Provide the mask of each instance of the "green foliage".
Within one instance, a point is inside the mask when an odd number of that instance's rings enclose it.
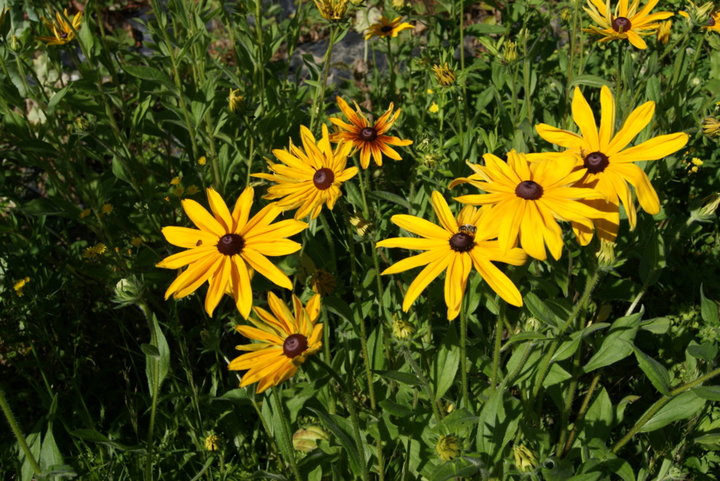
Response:
[[[703,119],[720,117],[720,35],[676,14],[668,44],[647,35],[648,49],[634,49],[625,39],[603,43],[582,28],[591,23],[578,1],[522,1],[352,2],[343,21],[323,20],[312,2],[181,0],[137,2],[88,1],[77,36],[65,45],[47,45],[36,37],[53,34],[41,19],[55,18],[55,8],[80,8],[79,2],[0,1],[0,293],[0,387],[12,409],[2,412],[23,431],[27,451],[10,430],[0,430],[0,477],[4,479],[152,480],[157,479],[449,480],[454,479],[588,481],[715,480],[720,469],[719,305],[718,137],[702,132]],[[446,199],[478,191],[468,184],[449,189],[450,180],[472,174],[467,163],[482,164],[485,153],[554,151],[534,130],[540,122],[577,132],[571,113],[573,89],[580,87],[598,118],[601,86],[613,89],[618,106],[615,129],[640,103],[655,101],[655,117],[632,144],[673,132],[689,133],[689,143],[674,155],[642,164],[661,200],[661,211],[654,216],[639,210],[637,228],[630,230],[625,210],[610,259],[597,238],[580,247],[566,222],[562,257],[515,267],[498,264],[524,295],[522,308],[507,306],[478,274],[470,274],[460,317],[449,323],[445,314],[443,276],[431,283],[406,313],[400,307],[417,270],[386,276],[380,273],[409,252],[375,247],[379,240],[408,235],[391,221],[393,215],[408,214],[436,222],[430,198],[436,190]],[[264,394],[238,384],[244,374],[226,369],[243,339],[233,327],[245,323],[227,295],[211,318],[203,310],[204,288],[186,298],[162,300],[176,273],[154,266],[177,250],[163,239],[163,226],[190,226],[180,201],[190,198],[206,206],[205,189],[213,186],[230,205],[247,186],[254,186],[256,210],[267,204],[267,182],[254,176],[278,161],[272,151],[300,144],[299,125],[311,126],[315,138],[338,112],[335,96],[357,103],[376,120],[392,102],[402,113],[387,134],[414,142],[396,149],[403,159],[364,169],[341,186],[343,196],[296,237],[303,250],[274,261],[293,281],[293,292],[307,302],[315,289],[319,269],[331,273],[334,284],[322,298],[323,348],[292,377]],[[363,31],[380,13],[415,25],[396,37],[363,39]],[[252,279],[254,304],[263,306],[266,290],[291,298],[259,274]],[[447,63],[456,79],[444,86],[431,67]],[[687,1],[663,1],[656,10],[689,10]],[[243,98],[230,108],[230,92]],[[356,152],[347,165],[360,165]],[[332,59],[323,60],[331,42]]]

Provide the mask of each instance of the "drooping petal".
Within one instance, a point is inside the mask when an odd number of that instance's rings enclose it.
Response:
[[[433,279],[446,269],[451,257],[446,255],[437,260],[430,263],[421,271],[408,287],[404,298],[402,307],[403,311],[407,312],[412,304]]]
[[[603,152],[606,156],[611,157],[619,152],[627,146],[650,122],[654,113],[655,105],[654,101],[648,101],[635,109],[626,119],[622,127],[613,138],[608,148],[608,152]]]

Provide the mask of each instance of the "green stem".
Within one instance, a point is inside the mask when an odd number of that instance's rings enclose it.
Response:
[[[616,42],[617,48],[616,62],[615,83],[615,96],[617,104],[622,108],[622,77],[623,57],[625,49],[625,42]]]
[[[601,276],[601,271],[595,266],[594,271],[588,279],[583,293],[580,299],[575,305],[573,310],[564,324],[557,333],[556,336],[558,338],[563,335],[568,328],[573,324],[580,313],[585,308],[587,303]],[[537,399],[544,380],[549,370],[552,357],[555,353],[560,344],[559,339],[552,342],[549,350],[542,359],[538,369],[538,373],[532,393],[532,398]]]
[[[265,82],[265,71],[264,34],[262,24],[262,0],[255,0],[255,12],[256,42],[256,46],[258,54],[258,58],[255,67],[255,73],[259,78],[259,82],[261,102],[261,107],[264,109],[266,97]]]
[[[466,346],[467,342],[468,302],[468,296],[465,295],[462,303],[460,315],[460,358],[461,380],[461,407],[466,407],[469,402],[469,393],[467,371],[467,351]]]
[[[7,400],[5,394],[4,389],[0,386],[0,407],[12,431],[16,438],[18,443],[33,471],[35,475],[40,475],[42,471],[38,463],[30,449]]]
[[[573,360],[573,377],[566,391],[561,417],[560,436],[556,448],[556,456],[561,457],[564,451],[565,444],[568,437],[568,425],[577,389],[581,358],[581,349],[578,349],[575,354]]]
[[[271,403],[276,415],[281,419],[280,426],[281,433],[279,433],[283,438],[283,445],[292,447],[292,437],[288,420],[282,408],[282,403],[280,397],[280,390],[276,388],[272,389],[271,398]],[[286,460],[290,466],[296,481],[303,481],[295,458],[291,451]],[[281,454],[284,450],[280,449]]]
[[[593,378],[579,410],[575,422],[566,442],[561,454],[560,457],[564,456],[570,449],[575,438],[578,427],[583,420],[595,390],[599,382],[600,376],[600,372],[598,371]]]
[[[433,391],[429,381],[416,361],[412,358],[412,354],[406,345],[402,343],[402,351],[405,358],[416,376],[419,379],[426,394],[431,403],[432,410],[437,423],[440,424],[443,418],[435,398],[435,394]]]
[[[310,130],[314,132],[317,127],[316,123],[320,115],[321,106],[323,105],[324,101],[327,80],[332,59],[332,53],[334,44],[337,38],[337,27],[333,24],[330,25],[330,33],[328,41],[328,45],[323,60],[323,68],[319,86],[316,90],[314,99],[311,111]]]
[[[504,325],[505,309],[504,304],[501,304],[500,311],[496,317],[495,334],[495,338],[492,363],[491,380],[491,386],[494,390],[498,383],[499,364],[502,336]]]
[[[720,368],[717,368],[712,371],[688,383],[677,388],[670,392],[670,396],[664,396],[653,404],[649,410],[641,417],[624,437],[613,446],[612,452],[617,453],[623,446],[629,442],[634,435],[638,433],[641,428],[666,404],[676,396],[695,387],[712,378],[720,374]]]
[[[395,94],[395,81],[396,83],[395,74],[395,63],[393,54],[392,50],[392,46],[390,37],[386,37],[388,67],[390,75],[390,78],[388,86],[388,97],[392,99]]]

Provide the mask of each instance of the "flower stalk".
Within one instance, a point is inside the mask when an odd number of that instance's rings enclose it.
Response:
[[[29,447],[9,404],[6,398],[4,389],[0,385],[0,407],[20,447],[32,469],[34,474],[39,475],[43,472],[42,471],[37,460],[35,458]]]

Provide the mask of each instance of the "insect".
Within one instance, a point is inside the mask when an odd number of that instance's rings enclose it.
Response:
[[[471,224],[464,224],[459,226],[459,231],[466,234],[474,237],[474,236],[476,232],[476,226],[475,226]]]

